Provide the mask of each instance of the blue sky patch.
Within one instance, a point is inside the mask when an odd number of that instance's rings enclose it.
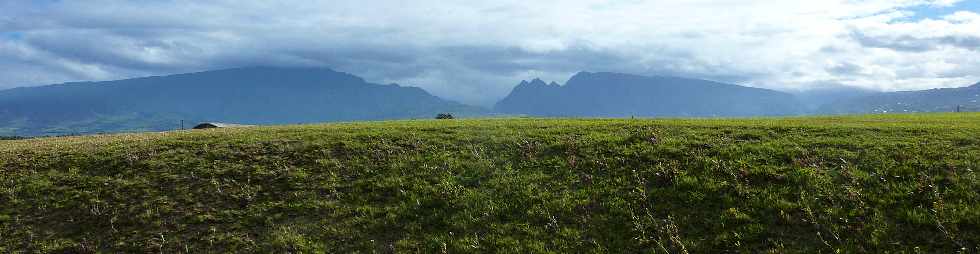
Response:
[[[980,0],[966,0],[949,7],[940,7],[924,5],[906,9],[915,13],[916,16],[909,18],[913,20],[934,19],[940,19],[945,16],[952,14],[959,11],[963,11],[980,12]]]

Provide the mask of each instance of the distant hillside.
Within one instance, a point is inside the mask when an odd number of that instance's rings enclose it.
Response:
[[[481,113],[480,109],[438,98],[419,88],[373,84],[353,75],[322,68],[282,68],[254,67],[104,82],[88,82],[15,89],[0,91],[0,135],[61,135],[79,133],[170,130],[179,128],[180,120],[185,120],[187,127],[197,121],[214,121],[253,124],[276,124],[416,118],[430,118],[441,112],[464,114]]]
[[[819,111],[820,113],[835,114],[893,113],[936,112],[950,112],[955,111],[958,105],[964,111],[980,111],[980,83],[968,87],[899,92],[881,93],[872,95],[841,100],[824,106]]]
[[[671,77],[649,77],[612,73],[597,73],[581,72],[573,77],[563,86],[556,83],[547,84],[540,80],[526,81],[515,87],[511,94],[496,105],[495,110],[502,113],[541,116],[621,117],[692,117],[790,115],[803,113],[803,109],[793,96],[787,93],[702,80]]]
[[[807,113],[818,113],[819,109],[824,106],[831,103],[843,100],[871,96],[882,92],[877,91],[845,86],[826,86],[824,87],[818,87],[808,90],[795,92],[793,93],[802,106],[806,109]]]

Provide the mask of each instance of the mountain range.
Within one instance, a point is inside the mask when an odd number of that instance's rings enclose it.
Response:
[[[519,84],[510,94],[494,106],[496,111],[509,114],[524,114],[537,116],[580,117],[712,117],[797,115],[805,113],[791,94],[770,90],[721,83],[703,80],[669,77],[651,77],[614,73],[599,73],[581,72],[573,76],[564,86],[555,83],[547,84],[539,79]]]
[[[909,113],[932,112],[975,111],[980,111],[980,83],[968,87],[933,89],[929,90],[880,93],[854,98],[845,99],[824,105],[817,111],[824,114],[858,114],[881,113]]]
[[[845,90],[797,95],[777,91],[696,79],[656,76],[651,77],[627,74],[581,72],[573,76],[563,85],[538,79],[522,82],[491,109],[470,106],[437,97],[417,87],[375,84],[353,75],[322,68],[251,67],[164,76],[99,82],[81,82],[0,90],[0,136],[42,136],[101,133],[174,130],[200,122],[223,122],[260,125],[372,120],[431,118],[443,112],[461,116],[519,115],[550,117],[719,117],[774,116],[813,114],[841,114],[954,111],[958,107],[965,111],[980,111],[980,83],[970,87],[887,93]]]
[[[81,133],[144,131],[157,131],[179,129],[182,121],[187,125],[206,121],[251,124],[283,124],[418,118],[428,118],[436,114],[446,112],[462,115],[484,115],[486,110],[438,98],[419,88],[368,83],[360,77],[323,68],[288,68],[254,67],[103,82],[88,82],[13,89],[0,91],[0,135],[36,136],[41,135],[67,135]]]

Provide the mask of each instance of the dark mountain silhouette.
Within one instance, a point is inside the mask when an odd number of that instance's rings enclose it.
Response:
[[[72,83],[39,87],[21,88],[0,91],[0,135],[57,135],[78,133],[171,130],[179,128],[180,120],[185,120],[188,128],[197,122],[208,121],[250,124],[280,124],[415,118],[431,118],[440,113],[452,113],[456,115],[467,115],[483,113],[481,109],[437,98],[420,88],[373,84],[353,75],[322,68],[288,68],[254,67],[157,77],[140,78],[116,81]]]
[[[959,88],[951,88],[882,93],[860,97],[840,100],[823,106],[818,112],[826,114],[855,114],[878,113],[905,113],[928,112],[949,112],[956,111],[958,106],[963,111],[980,111],[980,83],[971,86]]]
[[[650,77],[612,73],[597,73],[581,72],[574,76],[563,86],[553,83],[549,84],[537,79],[530,82],[525,81],[513,89],[512,93],[497,104],[495,110],[502,113],[542,116],[609,117],[701,117],[734,116],[790,115],[803,113],[801,107],[794,97],[787,93],[702,80],[671,77]]]

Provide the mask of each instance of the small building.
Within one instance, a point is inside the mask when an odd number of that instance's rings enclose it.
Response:
[[[236,124],[224,123],[208,122],[206,123],[202,123],[197,125],[192,129],[203,129],[224,128],[237,128],[246,127],[250,127],[253,125],[246,125]]]

